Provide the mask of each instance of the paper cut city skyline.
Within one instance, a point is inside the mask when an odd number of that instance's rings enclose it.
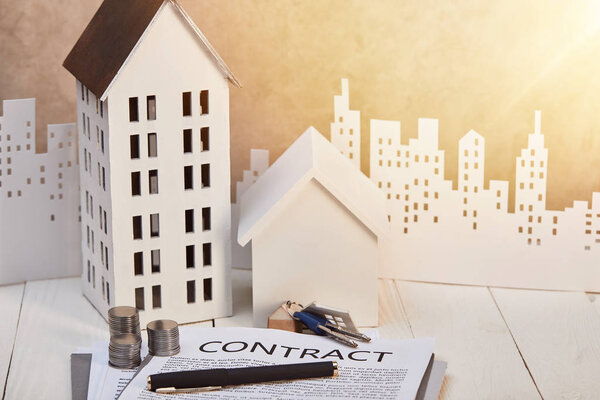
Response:
[[[381,276],[427,281],[557,289],[600,289],[600,270],[597,265],[600,249],[600,193],[593,193],[591,208],[587,201],[575,201],[573,206],[562,211],[546,210],[546,188],[548,164],[548,149],[544,147],[544,137],[541,131],[541,111],[535,111],[534,133],[529,134],[528,146],[516,159],[516,180],[515,213],[508,213],[508,181],[490,180],[487,188],[484,179],[485,157],[485,138],[472,129],[459,140],[459,168],[457,189],[452,188],[452,181],[444,178],[444,152],[438,148],[438,119],[419,118],[417,138],[410,138],[408,144],[401,144],[401,122],[370,119],[370,178],[386,195],[388,216],[392,233],[389,243],[382,246],[384,261]],[[353,134],[360,125],[360,121],[355,120],[342,129],[332,123],[332,142],[352,161],[360,157],[360,145],[351,156],[347,149],[357,142]],[[342,79],[342,101],[336,96],[334,103],[336,122],[343,123],[343,116],[349,114],[348,83]]]
[[[573,206],[560,211],[546,209],[546,188],[548,165],[548,154],[541,128],[541,113],[536,113],[528,145],[516,159],[515,213],[508,212],[509,181],[492,180],[486,185],[484,180],[485,158],[485,137],[471,130],[459,140],[459,176],[455,190],[452,181],[444,178],[444,151],[438,148],[438,127],[436,119],[420,119],[418,137],[409,139],[408,144],[401,143],[401,123],[397,121],[370,120],[371,179],[385,193],[392,236],[381,248],[384,261],[380,276],[432,281],[542,288],[600,290],[600,274],[596,267],[600,245],[600,193],[593,193],[591,206],[587,201],[575,201]],[[60,193],[50,193],[50,187],[58,184],[59,168],[65,168],[61,178],[65,187],[77,187],[76,169],[69,145],[58,148],[58,141],[65,141],[73,124],[51,125],[48,130],[55,133],[56,146],[49,145],[49,155],[34,154],[35,113],[34,99],[5,101],[0,130],[1,165],[0,188],[3,245],[0,254],[3,261],[18,265],[18,257],[9,255],[20,245],[10,246],[10,237],[17,238],[14,232],[30,224],[21,222],[28,218],[63,232],[71,232],[59,212],[68,213],[62,207],[54,213],[56,221],[51,221],[50,205],[68,204],[59,198]],[[348,81],[342,80],[342,95],[336,95],[334,102],[335,122],[331,124],[332,138],[337,137],[338,149],[350,158],[349,148],[353,148],[352,163],[358,167],[360,158],[360,117],[347,117],[360,114],[349,109]],[[251,150],[251,167],[237,186],[237,199],[268,168],[268,150]],[[33,243],[41,243],[50,237],[56,240],[40,251],[54,254],[50,250],[64,245],[62,239],[43,228],[28,231]],[[240,248],[233,240],[232,259],[234,268],[250,267],[251,247]],[[51,267],[52,263],[45,257],[47,268],[34,277],[75,275],[80,265]],[[31,279],[22,269],[16,272],[3,271],[2,283]],[[233,239],[237,231],[237,204],[232,204]],[[45,185],[40,184],[40,164],[45,166]],[[69,259],[81,257],[70,248],[64,255]],[[76,200],[69,214],[79,217],[78,205]],[[12,151],[9,156],[8,133],[12,128]],[[27,209],[40,210],[38,217],[25,213]],[[45,156],[55,161],[44,161]]]
[[[0,284],[14,283],[30,279],[40,279],[78,275],[81,269],[80,238],[79,222],[80,218],[76,132],[75,123],[48,125],[47,153],[36,153],[36,110],[35,99],[3,100],[3,113],[0,117],[0,262],[7,268],[0,268]]]

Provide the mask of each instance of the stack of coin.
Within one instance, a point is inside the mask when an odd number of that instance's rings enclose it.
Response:
[[[126,333],[132,333],[141,337],[140,331],[139,314],[136,308],[128,306],[117,306],[108,310],[108,318],[110,333],[111,337],[115,335]]]
[[[111,335],[109,346],[109,364],[118,368],[134,368],[140,365],[141,361],[141,357],[140,353],[141,347],[141,336],[131,333],[122,333],[122,334]]]
[[[180,353],[179,334],[178,326],[177,322],[170,320],[155,320],[147,324],[148,342],[148,349],[150,354],[157,356],[171,356]]]

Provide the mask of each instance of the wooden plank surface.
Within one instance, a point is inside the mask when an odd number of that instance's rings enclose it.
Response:
[[[2,323],[0,323],[0,387],[3,393],[5,385],[15,338],[24,288],[24,283],[18,285],[4,286],[0,287],[0,314],[2,317]]]
[[[6,400],[39,399],[70,399],[71,384],[70,379],[70,354],[81,346],[89,346],[96,341],[107,341],[109,335],[107,323],[82,295],[80,278],[70,278],[39,281],[33,281],[26,284],[19,323],[5,395]]]
[[[492,289],[493,295],[515,339],[533,377],[543,397],[547,399],[600,399],[600,316],[584,292],[561,292],[503,289]]]
[[[436,337],[435,353],[437,358],[449,363],[439,399],[541,399],[539,395],[488,289],[484,287],[463,286],[395,281],[410,325],[415,337]]]
[[[232,276],[233,310],[233,316],[228,318],[214,319],[215,327],[253,327],[252,302],[252,271],[243,269],[232,269]]]

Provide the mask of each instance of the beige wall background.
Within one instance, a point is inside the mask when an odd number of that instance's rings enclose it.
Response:
[[[516,156],[527,143],[527,134],[533,131],[533,111],[542,109],[542,129],[549,149],[548,208],[561,209],[577,200],[590,200],[592,191],[600,191],[600,135],[598,110],[600,101],[600,3],[590,0],[552,1],[544,0],[462,1],[404,0],[179,0],[244,85],[242,89],[231,88],[232,179],[238,180],[249,163],[249,148],[268,148],[274,160],[311,124],[328,137],[333,113],[333,95],[340,92],[340,77],[350,78],[351,108],[362,110],[362,169],[368,174],[368,127],[370,118],[402,120],[403,143],[416,136],[417,117],[434,117],[440,119],[440,147],[446,151],[446,179],[456,179],[458,138],[473,128],[486,137],[486,179],[513,180]],[[97,0],[0,0],[0,99],[37,97],[37,137],[42,151],[45,147],[45,125],[75,120],[75,81],[61,64],[101,2]]]

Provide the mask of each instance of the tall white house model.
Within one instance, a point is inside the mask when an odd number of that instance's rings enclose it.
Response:
[[[360,326],[376,326],[378,313],[377,280],[380,238],[387,234],[388,226],[383,193],[314,128],[309,128],[246,191],[241,197],[238,239],[240,244],[245,245],[252,241],[253,307],[255,326],[266,326],[267,316],[287,299],[306,305],[313,301],[350,310],[355,323]]]
[[[160,318],[174,319],[181,323],[231,315],[230,252],[230,188],[229,81],[239,87],[237,80],[204,36],[177,2],[172,0],[105,0],[65,60],[64,65],[76,78],[82,217],[83,292],[103,316],[113,305],[130,305],[139,308],[141,323]]]

